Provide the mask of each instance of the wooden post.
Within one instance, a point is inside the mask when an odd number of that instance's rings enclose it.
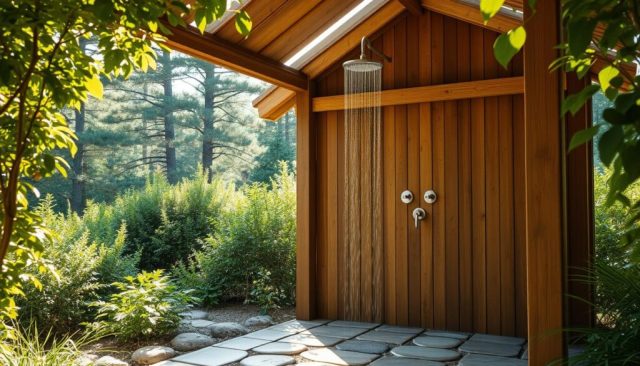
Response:
[[[316,164],[314,123],[311,108],[313,84],[309,84],[308,91],[297,92],[296,97],[297,133],[297,242],[296,261],[296,315],[298,319],[309,320],[315,317],[315,307],[316,303],[315,294],[316,255],[315,234],[315,168]]]
[[[538,0],[534,17],[529,7],[525,6],[524,19],[530,19],[526,26],[528,36],[524,51],[525,101],[525,163],[527,286],[529,354],[529,366],[541,366],[562,357],[564,349],[563,324],[563,289],[564,275],[563,264],[562,157],[562,125],[560,116],[561,82],[559,72],[549,72],[548,67],[558,54],[554,47],[559,43],[560,0]]]
[[[588,143],[567,154],[566,161],[566,187],[565,191],[567,218],[567,262],[569,277],[567,289],[568,294],[587,301],[580,300],[572,297],[568,299],[567,327],[576,328],[592,327],[594,323],[593,307],[589,305],[593,300],[593,287],[587,283],[574,279],[578,275],[586,275],[585,271],[592,268],[594,253],[594,222],[593,159],[592,143]],[[574,133],[592,126],[592,114],[591,103],[587,103],[583,108],[574,115],[567,115],[566,122],[566,135],[565,142],[567,147]],[[577,93],[591,83],[588,76],[580,80],[573,72],[567,75],[567,94]]]

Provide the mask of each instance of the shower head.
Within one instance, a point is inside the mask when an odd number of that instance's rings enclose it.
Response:
[[[359,59],[354,60],[350,60],[343,63],[344,70],[355,72],[369,72],[376,71],[380,70],[384,65],[380,62],[371,60],[366,58],[366,49],[370,50],[372,54],[374,54],[378,56],[387,62],[391,62],[391,58],[385,55],[373,47],[370,41],[367,37],[362,37],[361,42],[361,54]]]

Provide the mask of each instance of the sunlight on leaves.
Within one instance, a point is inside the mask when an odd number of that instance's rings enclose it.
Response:
[[[94,78],[89,78],[85,79],[85,88],[86,86],[88,92],[94,96],[95,98],[102,99],[103,95],[103,86],[98,75],[97,74],[92,77]]]
[[[598,79],[602,90],[605,91],[611,86],[611,80],[620,74],[619,70],[615,68],[616,67],[610,65],[603,69],[598,73]]]
[[[248,14],[243,10],[238,12],[236,16],[235,21],[236,30],[245,37],[248,36],[252,28],[252,21]]]
[[[504,0],[480,0],[480,10],[482,14],[485,24],[494,16],[499,12],[503,4],[504,4]]]
[[[526,32],[524,27],[520,26],[511,30],[505,34],[501,34],[496,40],[493,47],[494,49],[494,54],[498,62],[506,69],[512,58],[521,50],[526,40]]]
[[[569,146],[569,152],[589,141],[595,136],[596,136],[600,128],[600,125],[595,125],[595,126],[576,132],[572,137]]]

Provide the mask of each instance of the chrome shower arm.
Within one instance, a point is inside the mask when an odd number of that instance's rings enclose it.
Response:
[[[366,59],[365,50],[368,49],[374,54],[380,57],[386,61],[387,62],[391,62],[391,58],[387,56],[386,55],[375,48],[373,46],[370,40],[365,36],[361,38],[361,52],[360,59],[364,60]]]

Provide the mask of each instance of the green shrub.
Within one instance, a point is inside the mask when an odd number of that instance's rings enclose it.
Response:
[[[280,308],[280,304],[284,304],[287,303],[287,289],[279,286],[272,280],[270,271],[263,270],[258,272],[257,277],[253,282],[253,284],[248,301],[250,303],[256,304],[260,306],[262,314],[266,314],[271,310]]]
[[[5,341],[0,346],[0,365],[7,366],[49,366],[76,365],[81,358],[82,354],[81,349],[98,339],[99,335],[89,332],[82,335],[74,334],[56,338],[52,332],[48,332],[43,336],[35,324],[25,328],[15,327],[14,337]]]
[[[145,270],[166,269],[186,258],[195,250],[201,248],[204,239],[213,234],[215,228],[211,220],[219,216],[234,193],[234,188],[218,178],[209,183],[205,174],[199,174],[192,179],[185,180],[174,186],[167,183],[166,179],[158,175],[149,181],[142,190],[130,191],[118,197],[113,204],[90,204],[85,213],[84,219],[92,237],[106,242],[113,241],[121,224],[126,223],[128,229],[127,242],[127,253],[134,253],[139,251],[141,255],[140,268]]]
[[[117,282],[113,284],[120,292],[111,295],[108,301],[100,301],[93,304],[98,308],[97,322],[91,326],[96,329],[112,334],[122,340],[129,340],[169,334],[177,328],[181,319],[179,313],[187,310],[198,300],[190,295],[190,290],[178,290],[170,278],[164,275],[162,269],[151,272],[143,272],[134,277],[130,276],[126,277],[124,282]]]
[[[106,293],[108,289],[103,285],[137,272],[136,268],[138,260],[137,256],[122,256],[126,234],[125,226],[121,227],[113,244],[107,245],[89,241],[89,234],[81,218],[74,214],[69,214],[66,218],[63,214],[55,213],[52,197],[45,197],[36,211],[43,219],[44,224],[54,232],[53,240],[45,243],[43,255],[55,271],[42,271],[37,268],[30,269],[41,284],[41,289],[31,285],[24,288],[25,296],[19,299],[18,304],[21,308],[20,321],[25,326],[32,322],[39,325],[45,325],[56,333],[75,331],[82,322],[90,321],[94,313],[88,303],[98,300],[100,294]]]
[[[273,298],[274,303],[268,306],[289,304],[294,302],[295,278],[295,252],[296,234],[295,211],[295,178],[283,164],[279,175],[275,176],[270,185],[256,183],[244,187],[230,209],[222,214],[216,223],[218,230],[213,236],[207,239],[205,247],[194,255],[191,267],[182,266],[180,271],[173,273],[183,278],[194,277],[199,273],[205,284],[216,284],[215,292],[206,294],[205,298],[210,299],[218,295],[222,301],[236,300],[255,301],[251,294],[255,281],[263,290],[269,288],[276,289],[280,295]],[[268,277],[260,276],[260,272],[269,273]]]

